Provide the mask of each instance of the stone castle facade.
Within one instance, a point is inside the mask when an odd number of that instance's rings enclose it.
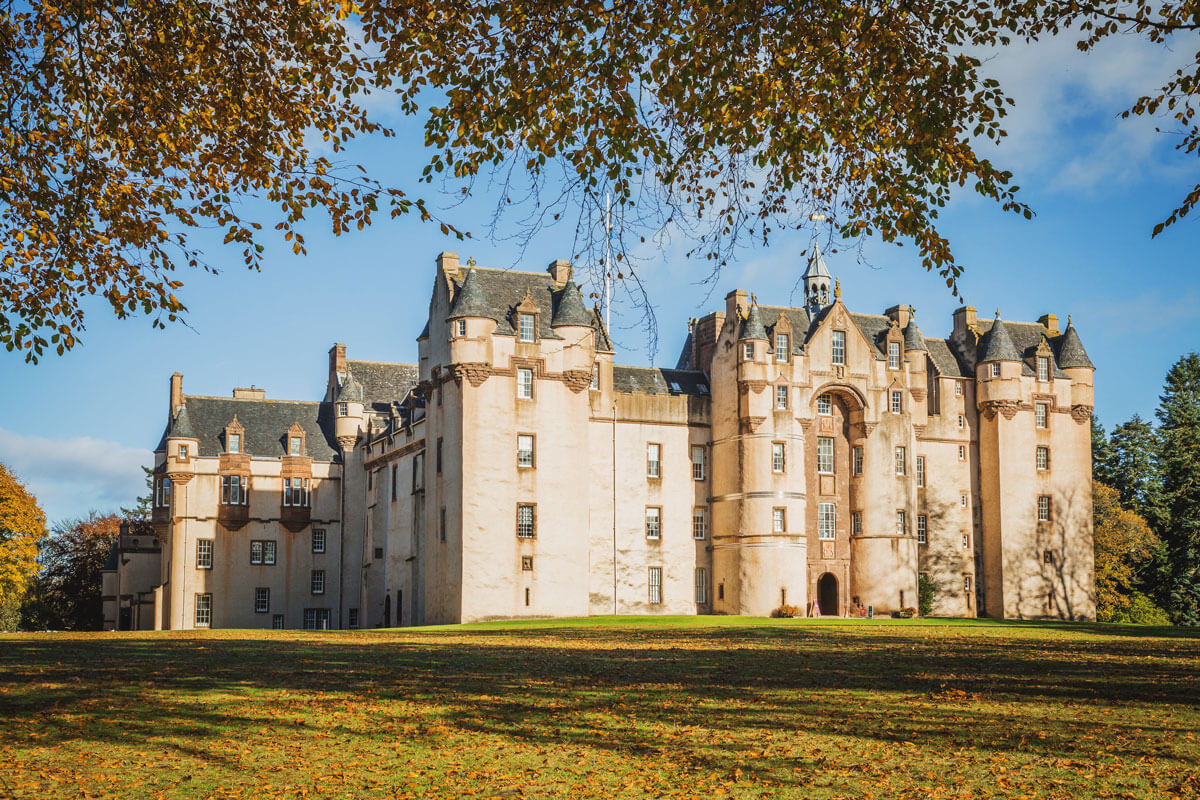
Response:
[[[326,394],[316,402],[273,400],[258,389],[235,389],[231,398],[184,395],[181,375],[172,375],[168,422],[155,456],[154,540],[114,555],[104,586],[109,627],[367,627],[600,614],[767,614],[784,603],[824,616],[886,613],[917,605],[919,575],[935,584],[934,615],[1089,619],[1094,617],[1090,431],[1094,369],[1075,330],[1048,314],[1035,323],[979,320],[970,306],[957,310],[947,339],[925,338],[906,304],[877,315],[852,313],[816,249],[809,256],[803,308],[760,305],[740,290],[727,294],[725,308],[693,321],[675,369],[620,366],[599,312],[587,308],[566,261],[539,273],[462,266],[453,253],[440,254],[416,365],[352,361],[341,344],[330,350]]]

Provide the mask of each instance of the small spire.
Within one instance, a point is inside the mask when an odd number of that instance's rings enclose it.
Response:
[[[1000,310],[997,306],[997,308],[995,312],[995,319],[999,320],[1001,317]]]

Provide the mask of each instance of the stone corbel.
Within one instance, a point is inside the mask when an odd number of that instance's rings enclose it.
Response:
[[[981,410],[987,420],[991,421],[996,418],[997,413],[1003,415],[1006,420],[1012,420],[1021,408],[1021,402],[1012,400],[994,400],[987,401],[982,404]]]
[[[1093,410],[1092,406],[1079,404],[1071,407],[1070,413],[1072,418],[1076,423],[1081,424],[1087,423],[1091,418]]]
[[[765,416],[745,416],[741,418],[742,427],[753,433],[757,431],[757,430],[765,420]]]
[[[480,386],[494,372],[488,364],[482,362],[452,363],[448,369],[449,377],[455,382],[457,386],[461,386],[464,378],[474,387]]]
[[[592,373],[588,370],[567,370],[563,372],[563,381],[572,392],[578,394],[591,385],[592,379]]]

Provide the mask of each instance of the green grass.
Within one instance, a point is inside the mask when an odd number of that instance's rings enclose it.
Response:
[[[45,798],[563,797],[1034,798],[1192,798],[1200,796],[1200,632],[1104,625],[925,620],[825,621],[706,618],[600,618],[344,633],[215,631],[200,633],[0,635],[0,797]]]

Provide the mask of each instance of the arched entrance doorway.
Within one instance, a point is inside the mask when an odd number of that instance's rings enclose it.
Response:
[[[823,616],[838,616],[840,612],[837,578],[831,573],[826,572],[819,578],[817,588],[818,603]]]

